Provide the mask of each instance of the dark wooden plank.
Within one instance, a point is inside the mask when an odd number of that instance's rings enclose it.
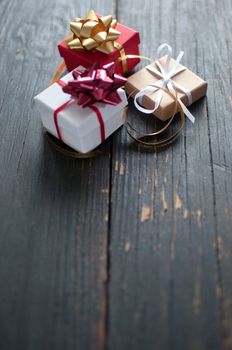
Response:
[[[144,55],[155,56],[156,47],[162,42],[170,42],[177,54],[180,49],[185,49],[184,64],[198,73],[209,81],[208,99],[202,100],[190,108],[196,117],[196,122],[194,126],[187,121],[184,132],[174,146],[156,154],[138,152],[128,146],[128,138],[125,132],[115,138],[112,166],[112,192],[110,249],[109,326],[109,349],[118,350],[131,349],[231,349],[232,311],[231,296],[232,290],[231,277],[232,273],[231,200],[231,103],[231,43],[230,39],[231,27],[231,1],[227,0],[222,2],[201,0],[193,1],[168,0],[156,1],[128,0],[127,2],[119,1],[118,16],[120,20],[139,29],[142,40],[142,51]]]
[[[1,50],[0,62],[1,66],[1,85],[2,89],[0,97],[1,114],[0,123],[0,149],[1,179],[0,194],[1,201],[0,220],[1,225],[0,242],[0,347],[2,349],[104,349],[106,341],[106,306],[107,252],[110,161],[109,144],[106,148],[106,153],[97,159],[85,160],[74,160],[66,158],[51,150],[44,138],[39,117],[33,103],[33,96],[46,87],[60,61],[56,45],[68,32],[68,21],[77,16],[85,16],[92,5],[98,12],[113,13],[114,9],[110,3],[98,1],[90,2],[42,0],[36,2],[32,0],[12,1],[3,0],[0,7],[1,19],[1,32],[0,36]]]

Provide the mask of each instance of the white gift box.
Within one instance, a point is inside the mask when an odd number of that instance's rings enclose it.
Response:
[[[99,121],[95,112],[90,107],[83,108],[78,105],[76,100],[73,98],[71,102],[62,110],[58,114],[57,122],[59,130],[62,136],[62,141],[72,148],[82,153],[89,152],[101,144],[101,131]],[[63,92],[62,88],[58,83],[54,83],[34,98],[40,112],[43,125],[47,131],[58,138],[57,132],[54,119],[54,111],[69,100],[71,96],[68,94]],[[105,139],[111,135],[117,129],[124,124],[124,109],[127,105],[127,98],[123,89],[118,89],[117,91],[121,98],[121,102],[115,106],[113,105],[99,102],[93,104],[100,112],[104,123],[105,133]],[[59,80],[66,82],[73,80],[72,72],[71,72]]]

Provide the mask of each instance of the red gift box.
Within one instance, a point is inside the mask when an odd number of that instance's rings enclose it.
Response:
[[[58,46],[59,51],[61,58],[62,56],[69,72],[81,65],[86,68],[90,67],[95,63],[100,63],[104,65],[111,62],[116,62],[120,57],[122,53],[121,49],[116,49],[110,53],[104,53],[97,51],[76,51],[69,48],[65,40],[63,40]],[[140,41],[139,32],[132,29],[119,23],[118,23],[115,29],[120,32],[120,36],[116,41],[124,50],[126,55],[139,55],[139,47]],[[116,66],[116,73],[119,74],[124,75],[128,73],[140,62],[140,58],[128,58],[125,63],[127,69],[123,68],[122,62],[120,60]]]

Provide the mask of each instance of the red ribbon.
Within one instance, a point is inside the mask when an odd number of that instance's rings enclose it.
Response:
[[[101,142],[103,142],[105,139],[105,128],[103,118],[100,111],[99,110],[96,106],[92,105],[88,107],[93,111],[94,111],[97,117],[100,127]],[[54,121],[56,129],[56,130],[59,140],[63,142],[62,136],[60,130],[58,123],[58,113],[65,109],[68,104],[73,100],[71,99],[68,100],[68,101],[63,104],[54,111]],[[62,88],[67,85],[61,80],[58,80],[56,81]]]
[[[105,131],[104,122],[101,114],[99,110],[96,106],[92,105],[88,107],[93,110],[95,112],[98,119],[98,120],[100,127],[101,141],[102,143],[105,139]]]

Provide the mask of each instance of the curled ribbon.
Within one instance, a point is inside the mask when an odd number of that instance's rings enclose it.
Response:
[[[173,113],[171,117],[165,125],[157,131],[150,133],[144,134],[133,127],[127,118],[125,126],[128,134],[132,139],[140,145],[144,147],[148,147],[153,149],[153,150],[170,145],[176,138],[179,134],[183,128],[185,123],[185,119],[183,110],[180,107],[180,102],[177,96],[177,92],[175,92],[175,96],[168,91],[160,88],[157,89],[161,90],[164,92],[165,91],[173,100],[174,98],[175,105]],[[178,129],[174,131],[172,135],[159,141],[159,139],[157,140],[163,133],[167,131],[173,120],[179,108],[180,112],[180,125]],[[149,141],[150,139],[155,137],[155,141]],[[142,136],[134,136],[134,134],[139,134]]]
[[[134,102],[135,105],[138,110],[146,114],[154,113],[157,110],[161,103],[164,95],[167,91],[174,97],[177,95],[177,91],[183,92],[188,98],[189,106],[192,102],[192,96],[190,92],[184,87],[174,81],[173,78],[180,73],[187,69],[183,66],[178,68],[178,66],[185,52],[181,51],[175,61],[174,65],[171,69],[169,68],[172,55],[172,49],[170,45],[164,43],[158,47],[157,53],[157,57],[160,57],[161,52],[165,49],[167,49],[167,56],[163,65],[158,59],[155,63],[157,68],[151,66],[147,66],[146,69],[154,75],[159,77],[161,79],[152,84],[146,87],[140,91],[135,95]],[[143,96],[154,93],[154,92],[158,91],[158,92],[154,100],[154,109],[147,109],[141,106]],[[190,112],[178,96],[177,96],[179,107],[188,118],[193,124],[195,122],[195,118]]]
[[[73,34],[72,40],[67,42],[70,49],[79,51],[82,50],[96,50],[105,53],[109,53],[114,51],[115,47],[114,43],[121,33],[115,29],[117,22],[111,15],[98,18],[93,10],[90,10],[86,18],[82,19],[78,18],[74,19],[70,24],[70,28]]]

